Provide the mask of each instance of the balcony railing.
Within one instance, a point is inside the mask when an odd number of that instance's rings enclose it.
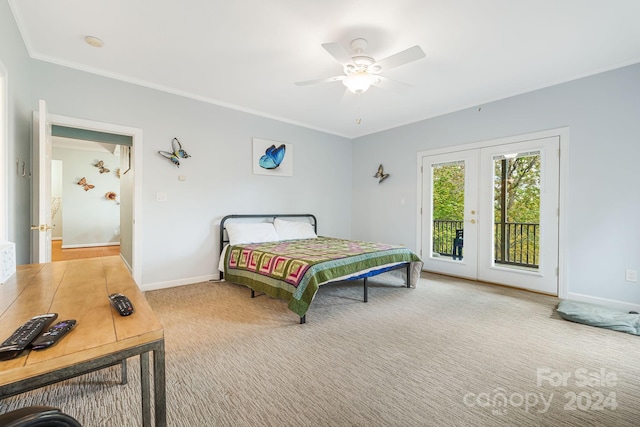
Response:
[[[539,224],[531,223],[495,223],[495,264],[506,264],[527,267],[538,268],[539,250]]]
[[[443,256],[453,256],[453,246],[456,235],[456,230],[464,229],[463,228],[464,221],[440,220],[433,221],[433,244],[432,251]]]
[[[495,223],[494,234],[494,260],[496,264],[503,264],[533,268],[538,268],[539,252],[539,223]],[[442,256],[454,257],[454,240],[456,236],[456,230],[463,230],[463,221],[437,220],[433,222],[433,244],[432,251]]]

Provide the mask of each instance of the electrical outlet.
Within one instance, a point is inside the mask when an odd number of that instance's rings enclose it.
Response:
[[[638,274],[637,270],[627,269],[625,271],[625,280],[628,282],[637,282],[638,278]]]

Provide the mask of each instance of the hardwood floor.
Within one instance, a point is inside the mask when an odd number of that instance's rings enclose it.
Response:
[[[60,261],[78,259],[99,257],[117,255],[120,253],[120,245],[110,246],[91,247],[81,248],[76,248],[62,249],[62,240],[52,240],[52,261]]]

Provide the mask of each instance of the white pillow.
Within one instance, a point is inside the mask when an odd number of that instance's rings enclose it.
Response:
[[[231,245],[251,243],[257,243],[277,241],[278,240],[278,236],[272,223],[230,223],[225,225],[229,239]]]
[[[305,222],[287,221],[276,218],[274,222],[275,229],[280,240],[286,240],[307,239],[318,238],[311,224]]]

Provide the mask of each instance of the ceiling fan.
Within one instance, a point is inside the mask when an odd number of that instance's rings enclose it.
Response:
[[[364,53],[368,44],[367,40],[363,38],[357,38],[350,42],[350,47],[354,54],[350,55],[338,42],[322,44],[322,47],[342,65],[344,75],[306,81],[296,82],[296,86],[302,86],[328,82],[342,81],[349,91],[356,94],[361,94],[367,90],[373,85],[377,85],[384,82],[391,82],[400,83],[382,76],[381,73],[391,69],[417,60],[426,56],[423,50],[417,45],[378,61]]]

